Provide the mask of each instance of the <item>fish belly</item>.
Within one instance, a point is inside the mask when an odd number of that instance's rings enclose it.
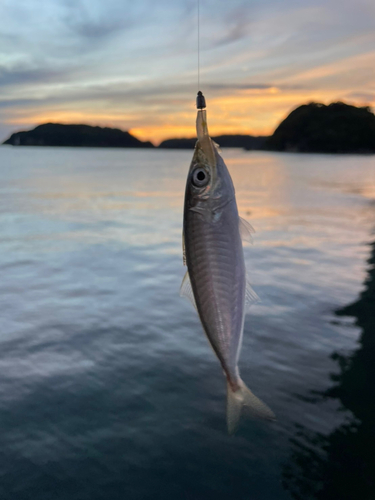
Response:
[[[238,377],[237,363],[241,344],[244,319],[244,312],[246,281],[246,276],[242,244],[238,227],[238,215],[236,206],[229,206],[217,222],[207,221],[201,214],[191,211],[186,215],[185,236],[186,258],[190,278],[199,316],[206,334],[229,379],[234,383]]]

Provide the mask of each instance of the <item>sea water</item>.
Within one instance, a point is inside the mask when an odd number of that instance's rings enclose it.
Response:
[[[240,215],[255,227],[254,245],[245,245],[245,258],[259,302],[253,306],[246,318],[240,368],[243,381],[278,415],[275,424],[243,419],[237,435],[228,437],[226,426],[226,386],[220,366],[208,343],[193,307],[178,295],[183,273],[181,237],[184,188],[193,151],[18,147],[0,147],[0,499],[4,500],[156,500],[167,499],[198,500],[280,500],[294,498],[350,499],[355,491],[363,498],[374,496],[374,485],[365,481],[373,457],[374,399],[374,345],[375,325],[371,299],[374,282],[375,236],[375,157],[283,154],[224,149],[223,155],[233,179]],[[353,475],[352,463],[363,472]]]

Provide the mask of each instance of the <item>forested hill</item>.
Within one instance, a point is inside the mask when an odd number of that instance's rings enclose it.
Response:
[[[267,139],[264,149],[278,151],[330,153],[375,153],[375,116],[368,107],[356,107],[340,102],[328,104],[312,103],[300,106],[290,113],[286,119],[282,121],[273,134]]]
[[[296,152],[327,153],[375,153],[375,116],[368,107],[357,107],[340,102],[332,103],[328,105],[313,102],[298,107],[289,114],[279,125],[271,136],[229,135],[218,136],[212,138],[222,147],[240,147],[250,150],[266,150]],[[158,147],[163,148],[184,148],[193,149],[197,138],[185,139],[164,140]]]
[[[40,125],[29,131],[23,131],[12,134],[9,139],[3,143],[20,146],[60,146],[83,147],[113,147],[152,148],[155,146],[150,142],[142,142],[128,132],[118,129],[105,127],[105,128],[86,125],[72,125],[53,123],[49,123]]]
[[[263,150],[312,153],[375,153],[375,116],[368,107],[357,107],[340,102],[332,103],[328,105],[313,102],[298,107],[287,116],[269,137],[234,134],[217,136],[212,139],[222,147],[237,147],[252,150]],[[32,130],[13,133],[3,144],[23,146],[62,146],[85,147],[116,147],[149,148],[156,147],[150,142],[142,142],[128,132],[119,129],[96,127],[85,125],[68,125],[53,123],[47,123],[36,127]],[[163,141],[158,148],[179,149],[193,149],[197,138],[176,138]]]

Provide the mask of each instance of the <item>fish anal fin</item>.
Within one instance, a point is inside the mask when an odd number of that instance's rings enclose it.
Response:
[[[183,265],[186,266],[186,253],[185,244],[185,240],[184,231],[182,234],[182,242],[183,258]]]
[[[197,308],[192,288],[188,271],[186,271],[185,275],[182,281],[180,289],[180,296],[188,299],[197,311]]]
[[[246,282],[245,303],[245,314],[249,309],[251,305],[261,300],[253,289],[251,285],[250,280],[248,274],[246,274]]]
[[[242,241],[247,241],[253,244],[252,235],[255,231],[251,224],[244,219],[239,216],[239,228],[240,234]],[[245,314],[252,304],[259,301],[259,297],[258,296],[253,289],[251,285],[249,276],[246,271],[246,281],[245,304]]]

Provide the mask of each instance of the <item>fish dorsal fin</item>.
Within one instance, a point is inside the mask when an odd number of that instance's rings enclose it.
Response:
[[[185,275],[182,281],[180,289],[180,296],[188,299],[197,311],[197,308],[192,288],[188,271],[186,271]]]
[[[245,303],[245,313],[247,313],[252,304],[256,303],[256,302],[260,301],[259,297],[253,289],[251,285],[248,273],[246,273],[246,282]]]
[[[239,228],[241,239],[252,244],[253,242],[252,234],[256,232],[255,231],[251,224],[244,219],[240,217],[239,218]]]

